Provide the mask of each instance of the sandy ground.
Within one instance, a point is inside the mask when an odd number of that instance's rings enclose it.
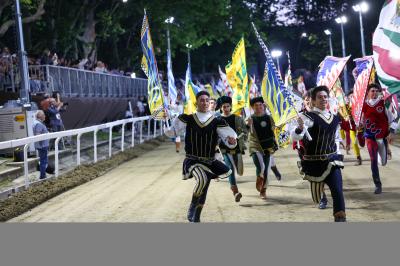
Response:
[[[137,159],[125,163],[117,168],[98,178],[58,196],[24,214],[8,222],[186,222],[186,214],[195,180],[181,180],[181,167],[184,155],[176,154],[172,143],[165,143],[157,149],[147,153]],[[227,179],[211,183],[206,204],[202,216],[202,222],[332,222],[332,201],[327,188],[329,203],[328,208],[320,211],[312,202],[308,182],[300,179],[296,165],[297,154],[289,148],[278,152],[276,156],[277,164],[284,178],[279,183],[272,174],[269,178],[268,200],[264,201],[260,199],[255,188],[255,168],[249,156],[245,155],[245,175],[238,178],[238,185],[243,197],[240,203],[235,203]],[[354,155],[346,156],[343,176],[348,222],[389,221],[400,221],[400,148],[392,147],[393,159],[384,167],[380,168],[384,192],[380,195],[373,195],[374,188],[366,147],[361,151],[364,161],[362,166],[354,166]]]

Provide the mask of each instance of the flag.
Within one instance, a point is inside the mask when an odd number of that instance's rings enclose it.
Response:
[[[300,96],[304,96],[307,92],[307,90],[304,82],[304,78],[301,74],[297,79],[296,82],[297,80],[297,91],[302,95]]]
[[[331,56],[327,56],[321,63],[319,72],[317,76],[317,85],[319,86],[326,85],[330,91],[334,86],[339,77],[343,70],[346,65],[347,61],[349,60],[350,56],[342,58],[335,57]]]
[[[245,45],[244,38],[242,37],[235,49],[232,56],[232,62],[226,66],[226,73],[227,79],[229,84],[233,90],[232,101],[232,112],[235,113],[241,112],[240,111],[245,108],[249,108],[250,104],[249,92],[247,70],[246,66],[246,62]]]
[[[261,94],[269,110],[277,128],[274,130],[277,142],[280,148],[286,148],[290,142],[290,123],[297,115],[295,107],[294,98],[293,94],[286,88],[275,66],[269,50],[263,41],[254,24],[252,22],[253,29],[266,57],[266,61],[263,80],[261,86]]]
[[[256,84],[255,80],[255,76],[251,77],[250,76],[249,87],[250,99],[253,98],[258,97],[259,95],[259,90]]]
[[[382,86],[388,88],[389,93],[393,94],[400,91],[400,13],[400,0],[386,0],[380,14],[379,23],[373,37],[373,50],[375,66],[377,71],[378,78]]]
[[[297,116],[296,109],[294,108],[292,96],[279,82],[279,77],[277,71],[272,66],[273,63],[272,58],[268,58],[265,67],[264,75],[261,87],[262,96],[266,104],[277,127],[281,127],[286,123]]]
[[[353,118],[357,127],[358,127],[360,122],[362,111],[364,105],[367,89],[368,84],[369,86],[371,74],[373,67],[374,63],[372,55],[361,58],[353,60],[356,64],[356,68],[357,78],[355,82],[353,93],[353,97],[350,99]]]
[[[167,55],[167,63],[168,81],[168,93],[169,101],[171,104],[175,104],[176,103],[177,95],[177,90],[175,84],[175,80],[173,75],[172,68],[171,52],[168,48]]]
[[[343,91],[340,79],[338,79],[333,87],[330,91],[330,99],[334,99],[336,106],[330,110],[334,113],[339,113],[345,120],[349,120],[350,117],[348,111],[346,104],[346,100],[345,95]]]
[[[196,95],[201,89],[197,86],[193,84],[191,76],[191,68],[189,63],[188,66],[186,73],[185,88],[184,114],[191,114],[195,112],[196,112]]]
[[[165,105],[164,95],[161,83],[159,79],[158,72],[157,64],[155,56],[151,37],[150,32],[149,24],[147,16],[145,11],[141,32],[141,43],[143,54],[141,64],[144,72],[148,78],[148,102],[150,111],[152,116],[156,119],[164,119],[165,112],[164,111],[166,106]]]
[[[219,70],[220,77],[222,82],[224,86],[225,95],[230,96],[232,96],[233,92],[232,88],[231,88],[227,79],[227,76],[226,75],[222,70],[220,66],[218,66]]]
[[[290,54],[288,50],[287,52],[288,62],[288,66],[287,70],[285,74],[285,78],[284,83],[285,87],[289,90],[292,91],[293,87],[291,71],[291,65]]]
[[[292,93],[285,88],[284,84],[275,66],[271,55],[268,48],[263,41],[256,28],[253,22],[252,25],[255,32],[257,38],[263,50],[266,57],[266,62],[264,72],[263,80],[261,86],[261,93],[264,100],[266,104],[277,127],[281,126],[292,119],[297,116],[296,111],[294,107],[293,97]]]

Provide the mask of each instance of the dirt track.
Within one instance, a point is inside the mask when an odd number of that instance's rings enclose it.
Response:
[[[186,213],[194,184],[193,180],[181,181],[181,166],[183,154],[175,154],[173,143],[165,143],[154,151],[148,152],[139,158],[125,163],[105,175],[58,196],[22,215],[9,222],[186,222]],[[255,186],[255,169],[249,156],[245,154],[245,175],[238,178],[238,185],[243,197],[240,203],[234,203],[227,179],[211,183],[205,208],[202,217],[202,222],[305,222],[314,221],[319,222],[332,221],[332,202],[328,192],[329,204],[327,210],[320,210],[312,203],[307,182],[300,179],[296,165],[297,154],[289,148],[276,153],[276,161],[284,179],[279,182],[270,174],[270,185],[267,191],[268,200],[264,201],[259,198]],[[354,155],[347,156],[343,173],[344,184],[348,221],[400,221],[400,148],[392,147],[393,158],[386,167],[380,167],[384,192],[380,195],[374,195],[369,162],[365,147],[362,153],[364,161],[362,166],[354,166]]]

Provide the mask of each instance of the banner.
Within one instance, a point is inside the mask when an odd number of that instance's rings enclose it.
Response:
[[[297,113],[292,102],[291,94],[288,94],[286,90],[282,90],[279,85],[278,76],[276,72],[271,65],[273,63],[271,57],[266,63],[265,68],[264,75],[261,87],[261,93],[264,100],[271,114],[271,116],[275,123],[276,127],[282,127],[286,123],[297,116]]]
[[[321,63],[320,65],[320,69],[317,76],[317,85],[319,86],[323,86],[323,85],[327,86],[330,91],[334,86],[339,77],[343,70],[346,65],[347,61],[349,60],[350,56],[342,58],[335,57],[331,56],[327,56]]]
[[[372,56],[369,56],[353,60],[356,64],[356,68],[357,78],[354,85],[353,96],[350,100],[351,104],[352,116],[354,120],[357,127],[358,127],[360,122],[362,111],[364,104],[366,95],[367,87],[370,82],[371,73],[373,68],[374,62]]]
[[[229,84],[229,82],[228,82],[226,74],[222,71],[220,66],[218,66],[219,70],[220,77],[222,82],[223,82],[225,95],[231,97],[232,97],[233,93],[233,91]]]
[[[232,113],[240,113],[242,109],[251,107],[250,106],[249,90],[248,83],[248,79],[246,63],[245,45],[244,38],[241,38],[234,51],[232,57],[232,62],[226,66],[226,73],[227,79],[229,84],[233,90],[232,101]]]
[[[297,112],[296,112],[293,94],[285,87],[283,82],[275,66],[271,55],[267,47],[261,38],[253,22],[252,25],[259,43],[263,50],[266,57],[266,61],[263,80],[261,86],[261,93],[264,100],[266,104],[277,127],[282,127],[286,123],[297,116]]]
[[[175,80],[173,75],[172,68],[171,52],[169,49],[167,52],[167,64],[168,82],[168,93],[169,103],[173,105],[175,105],[177,97],[177,90],[175,84]]]
[[[165,113],[164,111],[165,107],[164,92],[163,94],[162,86],[159,80],[158,71],[157,65],[152,42],[148,20],[147,16],[145,11],[141,32],[141,45],[143,53],[141,64],[142,68],[144,72],[148,78],[148,102],[150,111],[152,116],[156,119],[160,120],[164,119]]]
[[[350,116],[346,105],[346,100],[345,95],[343,91],[340,79],[338,79],[334,86],[330,91],[330,98],[335,100],[336,106],[332,109],[330,110],[334,113],[339,113],[345,120],[349,120]]]
[[[185,114],[191,114],[196,112],[196,95],[200,90],[200,88],[195,85],[192,81],[191,74],[191,67],[189,63],[186,71],[185,90],[184,111]]]
[[[393,94],[400,91],[400,12],[400,0],[386,0],[380,14],[379,23],[373,36],[373,53],[375,65],[377,72],[378,78],[383,88],[388,88],[389,93]]]

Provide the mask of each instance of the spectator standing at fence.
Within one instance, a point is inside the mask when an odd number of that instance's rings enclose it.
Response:
[[[104,63],[102,61],[98,61],[96,64],[96,67],[94,71],[96,72],[103,73],[107,73],[107,70]]]
[[[40,65],[53,65],[53,60],[51,56],[51,53],[49,49],[45,49],[43,52],[43,54],[40,60]]]
[[[139,96],[137,103],[138,113],[139,118],[140,116],[144,116],[146,111],[145,108],[144,96]]]
[[[52,98],[50,98],[50,102],[49,106],[47,110],[49,115],[50,129],[51,127],[52,132],[57,132],[63,130],[63,124],[61,118],[60,111],[63,105],[63,103],[61,102],[57,102],[56,99]]]
[[[38,150],[40,162],[39,164],[40,172],[40,179],[42,179],[46,178],[46,170],[48,163],[48,156],[49,140],[45,140],[41,141],[35,142],[35,148]],[[34,135],[46,134],[48,131],[46,127],[43,123],[45,119],[45,115],[43,111],[39,110],[36,114],[36,118],[33,124],[33,131]]]

